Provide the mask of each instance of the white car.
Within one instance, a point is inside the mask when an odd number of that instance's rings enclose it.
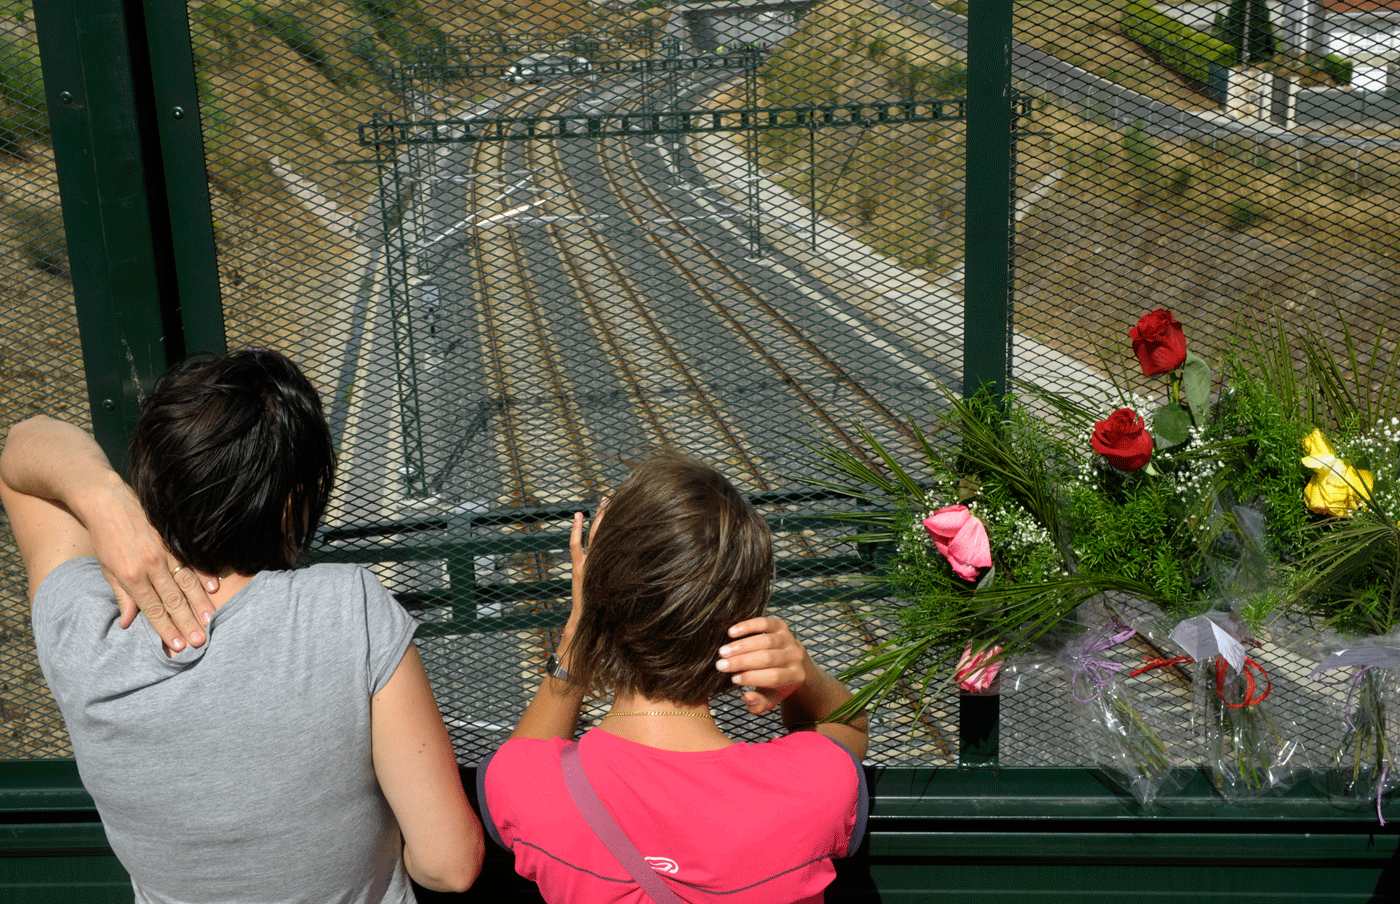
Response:
[[[593,78],[593,69],[590,62],[586,58],[564,54],[536,54],[524,57],[514,63],[501,78],[511,84],[516,85],[527,83],[535,84],[585,75]]]

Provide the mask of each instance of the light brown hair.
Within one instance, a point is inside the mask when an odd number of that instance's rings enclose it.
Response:
[[[570,648],[570,667],[574,679],[595,692],[636,693],[681,704],[699,704],[733,687],[730,677],[714,667],[730,625],[762,614],[771,592],[773,563],[772,538],[766,521],[715,468],[686,456],[664,449],[639,464],[613,494],[597,530],[592,535],[582,584],[583,604],[580,621]]]

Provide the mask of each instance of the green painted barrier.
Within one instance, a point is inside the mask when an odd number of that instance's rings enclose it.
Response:
[[[1219,801],[1201,774],[1147,813],[1092,769],[951,769],[868,768],[872,797],[870,831],[857,856],[838,863],[838,878],[826,895],[829,902],[920,901],[1069,902],[1101,901],[1360,902],[1400,900],[1400,825],[1379,826],[1372,807],[1338,807],[1305,783],[1280,796],[1241,804]],[[0,901],[20,902],[129,902],[133,898],[125,875],[108,848],[72,762],[0,763]],[[514,874],[510,853],[490,845],[483,875],[468,895],[447,895],[419,891],[419,902],[540,901],[532,885]],[[474,794],[474,771],[463,770],[464,785]],[[1400,821],[1400,804],[1386,808]]]

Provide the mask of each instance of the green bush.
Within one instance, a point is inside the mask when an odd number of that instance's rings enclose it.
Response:
[[[4,216],[10,225],[9,234],[17,246],[20,257],[33,267],[43,272],[67,278],[69,271],[68,256],[60,211],[52,208],[20,206],[7,209]]]
[[[1207,83],[1211,62],[1226,67],[1233,66],[1239,57],[1236,49],[1206,33],[1190,27],[1165,14],[1159,12],[1150,4],[1135,0],[1125,6],[1121,20],[1123,33],[1148,49],[1171,69],[1202,84]]]
[[[305,20],[288,10],[255,6],[250,8],[250,15],[254,24],[271,32],[308,63],[319,70],[328,69],[329,61],[326,52],[320,46],[315,34]]]
[[[22,157],[24,153],[24,136],[21,130],[14,124],[12,115],[5,113],[0,113],[0,157]]]
[[[1237,49],[1237,61],[1247,64],[1270,62],[1278,52],[1278,45],[1264,0],[1232,0],[1225,15],[1217,16],[1215,28],[1216,37]]]
[[[1175,169],[1169,184],[1169,191],[1175,196],[1184,196],[1189,189],[1192,181],[1193,171],[1190,165],[1184,164]]]
[[[1335,54],[1328,54],[1318,66],[1329,75],[1338,85],[1347,86],[1351,84],[1354,71],[1354,62],[1343,59]]]
[[[11,126],[19,131],[22,138],[42,136],[48,133],[48,121],[40,60],[37,47],[33,42],[7,34],[0,34],[0,97],[7,101],[13,110]]]
[[[1160,151],[1156,141],[1147,134],[1141,122],[1137,122],[1125,133],[1122,143],[1124,157],[1130,174],[1139,187],[1146,192],[1152,193],[1157,185]]]
[[[1262,218],[1263,210],[1255,203],[1246,199],[1236,199],[1231,205],[1229,212],[1229,219],[1231,228],[1238,230],[1246,229]]]

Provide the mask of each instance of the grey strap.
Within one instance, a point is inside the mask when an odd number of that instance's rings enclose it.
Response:
[[[605,807],[588,780],[581,763],[578,742],[567,744],[562,750],[560,758],[563,774],[572,799],[597,836],[655,904],[684,904],[645,859]]]

